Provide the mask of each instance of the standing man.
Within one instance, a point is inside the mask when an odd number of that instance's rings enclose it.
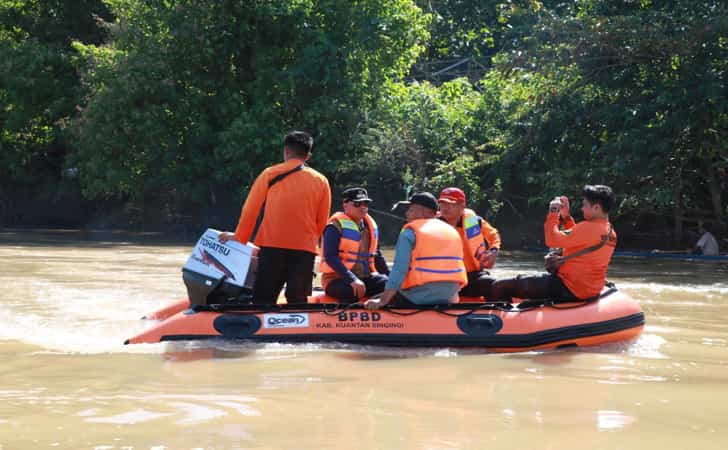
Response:
[[[322,273],[322,284],[327,295],[338,299],[343,302],[354,302],[362,298],[378,294],[383,291],[388,277],[377,272],[376,259],[383,260],[378,245],[378,228],[376,223],[368,213],[370,199],[366,190],[360,187],[352,187],[342,192],[343,212],[337,212],[329,220],[323,234],[322,255],[320,269]],[[386,268],[386,261],[382,267]]]
[[[466,195],[461,189],[454,187],[449,187],[442,190],[438,199],[440,210],[440,219],[454,227],[458,232],[462,243],[465,267],[467,271],[468,283],[459,293],[463,296],[489,298],[491,286],[494,280],[486,269],[493,267],[501,245],[501,241],[498,230],[472,210],[466,207]]]
[[[563,263],[554,274],[550,273],[528,276],[520,275],[514,278],[496,280],[492,286],[493,294],[492,300],[505,300],[515,297],[526,299],[558,298],[563,299],[587,299],[599,295],[605,284],[607,269],[616,246],[616,234],[610,222],[608,213],[616,203],[615,197],[610,187],[602,185],[586,185],[583,190],[582,211],[584,220],[576,224],[570,214],[569,198],[562,196],[551,201],[544,225],[545,242],[548,247],[563,248]],[[559,229],[559,220],[562,220],[563,230]]]
[[[379,299],[370,299],[364,305],[369,309],[377,309],[390,303],[398,293],[411,303],[422,305],[455,303],[459,301],[458,292],[467,282],[460,237],[453,227],[436,218],[438,203],[434,196],[428,192],[413,194],[408,201],[399,202],[393,209],[402,204],[407,206],[406,214],[407,223],[401,231],[396,245],[394,263],[383,293]]]
[[[312,290],[313,271],[318,241],[326,224],[331,205],[331,194],[328,181],[325,176],[305,165],[311,154],[313,139],[308,133],[301,131],[292,131],[285,136],[283,148],[283,162],[265,169],[256,179],[244,204],[235,233],[225,232],[218,237],[222,243],[233,238],[242,243],[248,243],[262,209],[263,215],[254,243],[260,247],[258,258],[258,275],[254,288],[254,304],[275,304],[282,287],[286,285],[285,295],[288,303],[305,303]]]

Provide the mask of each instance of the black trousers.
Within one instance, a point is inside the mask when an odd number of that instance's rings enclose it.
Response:
[[[492,286],[496,279],[490,276],[489,271],[476,271],[467,273],[468,284],[460,290],[459,294],[462,296],[471,297],[485,297],[486,300],[491,300],[492,294]]]
[[[315,254],[306,251],[266,247],[261,247],[258,257],[258,272],[253,292],[253,304],[275,304],[284,284],[286,285],[285,294],[286,299],[289,304],[298,303],[306,303],[312,291],[313,274]]]
[[[354,303],[359,300],[355,298],[353,291],[348,280],[343,278],[339,278],[329,282],[325,289],[325,293],[329,296],[339,299],[341,303]],[[379,294],[384,291],[385,286],[388,279],[387,275],[378,274],[374,274],[369,277],[362,278],[361,280],[366,286],[365,296],[368,297]]]
[[[577,297],[566,287],[558,276],[546,273],[543,274],[527,276],[519,275],[514,278],[500,279],[494,281],[491,287],[491,297],[487,299],[493,301],[509,300],[513,297],[524,299],[577,299]]]

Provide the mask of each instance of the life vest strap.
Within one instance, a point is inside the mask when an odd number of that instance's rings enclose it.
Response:
[[[463,258],[455,256],[429,256],[425,257],[419,257],[415,258],[416,261],[425,260],[462,260]]]
[[[465,270],[460,268],[454,269],[430,269],[415,267],[414,270],[416,271],[432,273],[447,274],[457,273],[462,272]]]

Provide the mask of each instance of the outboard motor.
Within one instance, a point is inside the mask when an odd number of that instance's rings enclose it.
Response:
[[[208,228],[199,239],[185,265],[182,270],[183,278],[191,305],[199,305],[216,304],[228,302],[240,302],[250,300],[257,270],[257,256],[258,248],[250,243],[244,244],[231,240],[223,244],[218,239],[220,231]]]

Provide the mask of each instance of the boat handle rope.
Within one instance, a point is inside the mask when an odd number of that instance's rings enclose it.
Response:
[[[464,313],[451,313],[437,307],[441,305],[435,305],[430,309],[417,309],[407,312],[401,312],[397,309],[410,309],[410,308],[399,306],[386,307],[382,309],[396,316],[409,316],[421,313],[427,311],[434,311],[440,314],[452,317],[461,317],[469,315],[482,310],[491,310],[512,311],[512,304],[505,302],[500,303],[484,303]],[[343,306],[339,306],[332,308],[321,310],[325,315],[337,315],[341,312],[354,308],[356,309],[363,308],[364,304],[360,302],[356,302]],[[453,305],[449,304],[442,306],[452,307]]]
[[[512,304],[505,302],[500,303],[484,303],[475,307],[468,311],[463,313],[450,313],[443,309],[439,308],[439,306],[452,307],[458,304],[436,305],[431,309],[419,309],[406,313],[395,310],[403,307],[399,306],[390,307],[385,307],[386,311],[394,315],[403,316],[408,316],[420,313],[426,311],[433,311],[440,314],[452,317],[462,317],[470,315],[483,310],[489,310],[512,311]]]
[[[500,302],[485,302],[481,304],[468,303],[463,304],[473,308],[463,313],[448,313],[444,308],[452,309],[457,308],[457,304],[437,305],[432,305],[428,308],[416,309],[406,312],[398,311],[402,309],[411,309],[411,307],[403,306],[385,306],[382,310],[397,316],[409,316],[428,311],[433,311],[451,317],[463,317],[485,310],[496,310],[504,312],[519,313],[545,307],[551,307],[555,309],[571,309],[585,306],[608,296],[618,291],[614,283],[606,281],[605,285],[609,290],[596,296],[575,302],[556,299],[532,300],[525,300],[517,305],[506,301]],[[364,305],[361,301],[345,305],[337,304],[320,304],[322,313],[332,316],[351,309],[363,309]],[[207,311],[216,312],[224,312],[228,310],[233,310],[232,305],[213,304],[209,305],[196,305],[191,308],[197,312]],[[250,307],[255,305],[245,305]],[[277,310],[272,308],[269,310]]]

